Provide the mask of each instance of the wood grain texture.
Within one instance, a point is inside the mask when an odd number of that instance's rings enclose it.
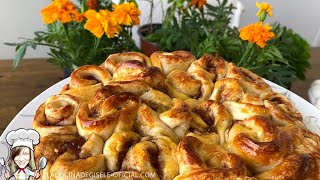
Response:
[[[12,60],[0,60],[0,135],[14,117],[26,104],[43,91],[54,84],[61,80],[63,76],[62,70],[57,66],[50,64],[43,59],[31,59],[22,61],[18,68],[15,70],[12,69]],[[308,101],[308,96],[307,92],[312,82],[316,79],[320,79],[320,48],[311,48],[311,57],[310,61],[311,65],[311,69],[308,69],[306,73],[306,81],[297,81],[292,84],[291,91],[292,91]]]

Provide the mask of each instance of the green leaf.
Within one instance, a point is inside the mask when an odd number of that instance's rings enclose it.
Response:
[[[13,61],[13,68],[15,69],[17,67],[21,60],[24,56],[26,52],[27,45],[20,45],[22,46],[18,46],[18,47],[15,54]]]

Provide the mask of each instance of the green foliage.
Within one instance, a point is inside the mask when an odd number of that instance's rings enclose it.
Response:
[[[273,25],[273,31],[277,36],[269,41],[263,49],[256,45],[240,39],[238,28],[232,28],[229,26],[230,20],[234,7],[231,5],[227,5],[227,0],[218,1],[218,6],[212,6],[206,3],[204,10],[190,6],[185,6],[187,0],[170,0],[171,4],[167,11],[167,17],[163,23],[162,28],[147,37],[151,41],[156,42],[160,44],[161,50],[165,51],[184,50],[190,51],[199,58],[205,53],[216,54],[240,66],[245,67],[261,76],[282,86],[287,87],[297,78],[304,80],[306,69],[310,67],[308,60],[310,56],[309,51],[309,44],[299,35],[293,32],[293,30],[282,26],[278,23]]]
[[[132,26],[126,26],[117,37],[110,39],[104,34],[100,39],[96,37],[89,31],[84,29],[85,19],[83,21],[79,23],[74,21],[63,24],[59,21],[47,25],[45,31],[38,31],[34,33],[34,38],[30,39],[22,38],[22,42],[16,43],[4,43],[7,45],[16,47],[16,53],[13,62],[13,67],[16,68],[24,56],[28,47],[35,49],[39,46],[49,47],[50,49],[48,62],[59,65],[62,69],[66,67],[72,70],[80,66],[87,64],[94,64],[99,65],[111,54],[126,51],[139,51],[139,50],[132,38]],[[111,10],[112,4],[110,0],[100,0],[97,9],[107,9]],[[84,0],[79,0],[83,12],[87,10],[86,1]],[[136,2],[133,0],[129,1],[132,2]]]

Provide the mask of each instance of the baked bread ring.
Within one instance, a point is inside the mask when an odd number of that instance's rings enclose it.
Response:
[[[171,71],[175,70],[179,70],[186,71],[187,69],[194,60],[196,60],[195,56],[189,52],[187,51],[176,51],[170,52],[172,53],[158,51],[151,54],[150,59],[153,66],[157,67],[161,70],[162,70],[165,75],[169,74]]]
[[[51,134],[78,134],[76,126],[76,114],[78,113],[80,106],[80,101],[76,97],[66,94],[64,95],[55,95],[48,98],[45,103],[40,106],[37,111],[32,124],[33,128],[39,132],[42,137]]]
[[[137,96],[131,93],[119,93],[108,97],[100,103],[95,104],[93,105],[86,103],[81,107],[77,115],[76,119],[76,123],[79,134],[84,137],[87,138],[93,133],[97,134],[105,140],[107,140],[114,132],[122,130],[125,131],[129,131],[133,126],[133,124],[137,116],[137,111],[139,107],[140,102]]]
[[[149,57],[141,53],[137,52],[121,52],[123,53],[118,53],[109,55],[109,56],[101,66],[102,67],[108,70],[110,74],[113,74],[114,70],[122,63],[126,61],[136,60],[141,62],[147,65],[147,66],[151,66],[151,61],[150,63]]]

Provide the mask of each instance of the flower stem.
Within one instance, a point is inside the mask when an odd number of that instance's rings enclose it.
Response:
[[[239,62],[238,64],[237,62],[237,66],[244,66],[242,65],[249,63],[244,61],[248,61],[248,57],[249,58],[251,53],[254,48],[254,44],[250,42],[249,42],[245,52],[243,56],[241,58]]]

